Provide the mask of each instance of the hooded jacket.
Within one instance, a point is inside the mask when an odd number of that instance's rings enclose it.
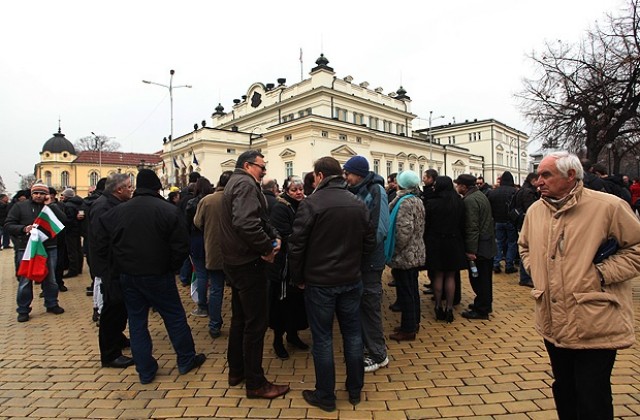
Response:
[[[514,182],[512,174],[506,170],[502,175],[500,186],[487,192],[486,195],[491,205],[492,217],[496,223],[506,223],[511,221],[508,215],[508,205],[516,193],[516,189],[514,186]]]
[[[544,199],[536,201],[528,210],[520,236],[519,243],[522,263],[533,279],[534,287],[530,293],[535,300],[535,322],[538,333],[557,347],[577,349],[619,349],[631,346],[635,339],[631,280],[640,273],[640,223],[627,204],[622,200],[609,194],[586,189],[580,181],[570,194],[566,203],[559,209]],[[616,238],[620,248],[616,253],[597,265],[592,262],[600,245],[610,238]]]

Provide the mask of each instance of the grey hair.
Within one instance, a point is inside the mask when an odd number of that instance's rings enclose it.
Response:
[[[119,173],[115,173],[108,176],[105,186],[104,192],[108,194],[112,193],[125,182],[129,178],[129,174]]]
[[[555,159],[556,166],[558,170],[564,178],[568,178],[568,171],[572,169],[575,170],[576,178],[578,180],[582,180],[584,177],[584,170],[582,164],[580,160],[577,156],[566,151],[559,151],[548,154],[548,156]]]

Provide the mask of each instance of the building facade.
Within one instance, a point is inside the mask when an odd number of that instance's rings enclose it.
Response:
[[[308,79],[287,87],[285,79],[278,79],[277,83],[254,83],[235,102],[228,113],[220,103],[211,117],[212,127],[196,126],[192,132],[164,142],[162,158],[165,171],[159,174],[165,186],[185,184],[188,172],[197,171],[215,182],[222,171],[234,168],[238,155],[249,149],[259,149],[264,154],[268,167],[268,176],[281,182],[289,175],[303,175],[312,170],[314,161],[323,156],[332,156],[342,163],[355,155],[364,155],[369,161],[371,170],[383,176],[404,170],[412,170],[419,174],[430,167],[453,178],[462,173],[487,176],[487,168],[491,169],[491,179],[501,170],[511,169],[508,157],[520,164],[520,160],[514,160],[527,140],[525,134],[492,120],[494,135],[485,134],[490,141],[486,147],[478,147],[477,141],[464,143],[435,141],[429,142],[427,133],[412,130],[412,122],[417,116],[411,112],[411,100],[402,86],[396,92],[384,93],[381,87],[371,89],[368,82],[355,83],[350,75],[339,79],[325,57],[321,54]],[[445,135],[445,126],[431,131],[440,141]],[[495,152],[488,160],[483,153],[490,153],[489,145],[495,146]],[[503,152],[503,163],[498,165],[499,152]],[[513,136],[523,142],[509,143]],[[507,155],[511,147],[519,150]]]
[[[131,177],[132,183],[135,187],[135,178],[140,168],[150,168],[156,170],[161,170],[161,161],[160,152],[153,154],[89,151],[76,152],[75,147],[61,132],[60,127],[57,133],[51,138],[45,142],[40,154],[40,162],[35,165],[34,172],[35,177],[60,192],[66,188],[73,188],[78,196],[86,196],[95,186],[100,178],[105,177],[113,173],[126,173]]]

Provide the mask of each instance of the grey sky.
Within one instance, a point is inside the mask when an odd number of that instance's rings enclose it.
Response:
[[[303,49],[303,72],[305,78],[322,50],[339,77],[352,76],[357,84],[367,80],[372,88],[382,86],[386,94],[403,85],[412,99],[412,111],[425,119],[430,111],[447,116],[435,124],[478,118],[494,118],[523,131],[530,132],[516,106],[513,94],[522,88],[521,79],[532,73],[526,54],[543,48],[545,40],[576,41],[595,20],[603,20],[604,14],[625,6],[620,0],[549,0],[529,1],[499,0],[442,2],[422,1],[324,1],[320,2],[208,1],[22,1],[5,3],[3,10],[0,98],[0,128],[3,134],[1,175],[11,193],[17,188],[18,175],[32,172],[43,143],[57,130],[59,116],[62,121],[62,130],[72,142],[93,132],[112,137],[122,145],[121,151],[152,152],[160,150],[163,137],[169,135],[169,90],[140,82],[145,79],[168,85],[170,68],[176,70],[174,85],[191,84],[193,89],[174,89],[175,137],[192,130],[193,124],[209,118],[219,101],[229,111],[233,98],[240,98],[253,82],[274,82],[284,76],[290,85],[300,80],[299,50]],[[416,128],[426,127],[426,121],[416,121]]]

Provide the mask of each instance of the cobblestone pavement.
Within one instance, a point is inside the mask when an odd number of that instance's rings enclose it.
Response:
[[[388,342],[390,365],[366,376],[362,402],[355,408],[348,403],[344,386],[345,374],[339,338],[335,342],[337,374],[337,411],[329,413],[307,406],[300,392],[314,387],[314,370],[310,353],[290,349],[291,359],[284,361],[277,359],[271,347],[272,333],[268,332],[265,340],[264,367],[268,379],[280,383],[290,383],[292,391],[284,397],[270,401],[246,399],[244,387],[230,388],[227,383],[226,340],[230,316],[229,289],[225,295],[223,336],[213,341],[208,334],[207,319],[188,316],[198,350],[208,356],[204,366],[180,377],[175,362],[175,357],[158,314],[151,314],[150,327],[160,368],[156,380],[149,385],[140,385],[134,368],[116,369],[101,367],[97,345],[97,327],[91,322],[92,302],[84,293],[89,281],[87,274],[66,281],[70,291],[60,294],[60,303],[67,311],[59,316],[45,313],[41,298],[35,298],[30,322],[16,323],[15,296],[17,283],[13,274],[13,251],[2,250],[0,256],[0,418],[240,418],[421,419],[428,418],[556,419],[550,384],[552,380],[549,363],[540,338],[534,331],[532,320],[533,303],[528,289],[517,285],[517,275],[494,275],[494,311],[490,321],[467,321],[458,314],[471,301],[472,293],[463,276],[463,303],[456,308],[456,319],[452,324],[436,323],[433,318],[433,304],[428,295],[422,295],[422,327],[415,342]],[[637,346],[619,352],[612,378],[616,418],[640,419],[640,354]],[[387,286],[390,273],[384,272],[384,321],[387,334],[399,323],[399,315],[386,309],[395,297],[395,290]],[[633,281],[637,331],[640,317],[640,279]],[[185,288],[180,289],[187,313],[196,307]],[[311,342],[309,330],[301,333],[303,340]],[[427,278],[421,273],[421,284]]]

